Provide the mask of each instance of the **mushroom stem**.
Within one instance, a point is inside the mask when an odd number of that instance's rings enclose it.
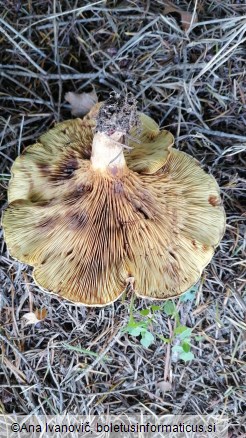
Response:
[[[92,169],[99,171],[109,170],[114,175],[118,175],[117,169],[123,169],[126,165],[123,152],[124,144],[124,136],[128,135],[132,127],[139,125],[139,117],[137,113],[136,100],[132,94],[127,92],[126,96],[122,96],[116,92],[112,92],[108,100],[103,103],[99,110],[96,121],[95,133],[93,139],[91,161]]]
[[[116,131],[110,136],[103,132],[99,132],[95,133],[92,146],[91,163],[93,169],[99,171],[111,170],[113,168],[124,168],[126,164],[123,152],[124,145],[121,143],[123,139],[123,134]]]

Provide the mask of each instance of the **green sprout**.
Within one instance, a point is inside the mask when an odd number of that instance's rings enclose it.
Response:
[[[156,338],[157,337],[167,344],[171,344],[172,355],[176,355],[177,358],[186,362],[194,359],[194,355],[191,350],[192,345],[191,341],[192,335],[192,329],[180,323],[179,313],[175,304],[172,300],[168,300],[162,305],[152,305],[148,308],[143,309],[138,314],[134,313],[134,298],[132,297],[130,305],[130,314],[129,321],[122,331],[134,337],[139,337],[141,344],[146,348],[153,344]],[[154,323],[155,313],[162,310],[165,314],[173,319],[175,328],[171,337],[165,337],[156,333],[153,334],[150,330]],[[194,286],[181,296],[180,301],[182,302],[193,301],[198,288]],[[200,340],[200,337],[196,335],[195,340]]]
[[[153,334],[148,330],[153,321],[154,316],[154,312],[160,309],[160,306],[152,305],[149,309],[147,308],[140,311],[141,319],[136,319],[133,315],[133,298],[130,305],[130,317],[128,322],[126,326],[123,331],[131,335],[136,337],[140,336],[140,342],[143,346],[147,348],[154,342],[155,338]]]

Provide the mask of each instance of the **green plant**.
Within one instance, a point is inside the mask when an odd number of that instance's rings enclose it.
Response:
[[[155,338],[153,334],[148,330],[152,322],[154,317],[154,313],[162,307],[153,305],[149,308],[144,309],[139,312],[141,317],[137,319],[133,316],[133,298],[130,305],[130,317],[126,327],[122,330],[133,336],[137,337],[140,336],[140,342],[143,346],[147,348],[154,342]]]
[[[192,330],[193,329],[181,324],[178,309],[172,300],[168,300],[162,305],[152,305],[148,308],[142,310],[136,315],[133,314],[134,306],[134,299],[132,298],[130,306],[130,315],[129,320],[123,331],[134,337],[140,337],[140,343],[147,348],[155,341],[155,337],[161,339],[164,343],[172,345],[171,350],[173,356],[186,362],[194,359],[194,355],[191,351],[191,345]],[[150,330],[150,326],[154,323],[155,312],[162,311],[174,320],[174,329],[172,335],[169,337],[165,337],[156,333],[153,334]],[[194,286],[185,293],[180,299],[181,302],[193,301],[197,290],[197,286]],[[194,339],[200,340],[199,336]]]
[[[172,337],[168,338],[172,345],[172,354],[176,353],[177,359],[181,359],[185,361],[185,362],[193,359],[195,357],[191,351],[191,339],[192,329],[188,327],[181,324],[178,312],[176,307],[172,301],[167,301],[164,305],[163,311],[169,316],[173,317],[175,321],[175,326]]]

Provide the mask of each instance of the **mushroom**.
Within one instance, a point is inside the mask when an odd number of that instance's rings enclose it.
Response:
[[[223,235],[225,227],[225,216],[220,197],[219,188],[214,178],[202,170],[198,162],[186,153],[173,149],[173,135],[165,130],[160,131],[158,125],[148,116],[137,112],[135,100],[131,94],[123,97],[115,93],[104,104],[96,104],[87,116],[60,123],[39,138],[38,142],[28,147],[14,162],[8,192],[9,205],[3,216],[4,235],[10,254],[19,261],[34,266],[34,280],[43,290],[52,292],[73,302],[89,306],[104,306],[118,299],[126,287],[126,279],[134,277],[134,290],[138,296],[155,299],[168,299],[180,295],[198,281],[204,268],[210,261]]]

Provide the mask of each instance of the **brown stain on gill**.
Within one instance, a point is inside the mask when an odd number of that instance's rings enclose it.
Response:
[[[211,205],[214,207],[219,206],[221,203],[220,199],[216,196],[212,195],[210,195],[208,199],[208,201],[210,204]]]

